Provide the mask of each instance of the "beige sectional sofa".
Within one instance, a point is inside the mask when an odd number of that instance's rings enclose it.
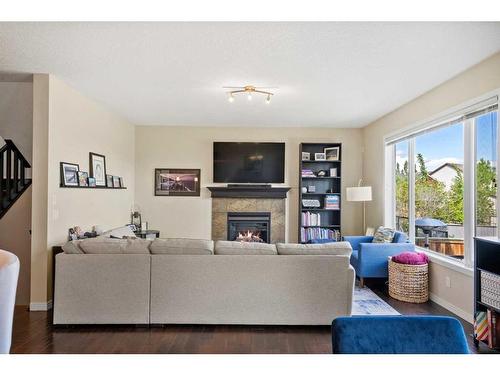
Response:
[[[355,271],[349,264],[351,246],[345,242],[317,245],[241,243],[237,242],[182,239],[159,239],[152,241],[96,238],[68,243],[63,248],[65,252],[56,256],[54,311],[54,324],[259,324],[294,325],[329,325],[336,316],[351,315]]]

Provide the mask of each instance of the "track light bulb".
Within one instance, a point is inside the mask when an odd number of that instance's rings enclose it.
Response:
[[[271,99],[271,95],[267,94],[269,95],[267,95],[266,104],[270,104]]]
[[[230,95],[229,93],[228,100],[230,103],[234,102],[235,98],[234,100],[234,97],[232,93]]]
[[[250,102],[252,99],[252,95],[249,91],[248,96],[249,97],[247,97]]]

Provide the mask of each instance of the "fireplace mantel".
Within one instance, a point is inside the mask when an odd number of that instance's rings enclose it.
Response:
[[[287,193],[290,189],[290,187],[274,187],[264,186],[260,187],[252,186],[245,187],[245,186],[232,187],[220,186],[213,186],[211,187],[206,187],[210,190],[212,198],[247,198],[280,199],[284,199],[287,197]]]

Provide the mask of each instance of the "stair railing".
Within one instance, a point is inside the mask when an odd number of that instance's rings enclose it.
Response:
[[[31,181],[32,180],[26,181],[26,170],[32,167],[30,164],[25,158],[13,142],[11,139],[5,139],[5,144],[0,149],[0,218],[4,213],[4,209],[8,208],[10,205]]]

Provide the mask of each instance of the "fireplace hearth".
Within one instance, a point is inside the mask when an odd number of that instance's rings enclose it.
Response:
[[[227,239],[231,241],[254,242],[271,243],[271,214],[268,212],[227,212]]]

